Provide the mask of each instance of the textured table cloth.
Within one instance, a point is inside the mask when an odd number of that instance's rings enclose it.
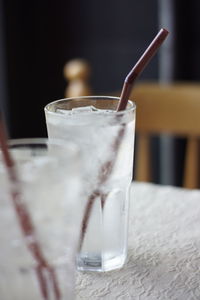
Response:
[[[85,299],[126,300],[130,299],[141,300],[172,300],[200,300],[200,191],[196,190],[188,190],[179,188],[142,183],[134,183],[132,187],[131,195],[129,235],[129,248],[127,261],[123,269],[104,273],[86,273],[77,272],[76,291],[76,300]]]

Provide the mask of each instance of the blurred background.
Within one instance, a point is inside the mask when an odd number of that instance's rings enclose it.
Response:
[[[64,97],[64,91],[67,84],[63,76],[63,68],[66,62],[77,57],[87,59],[91,66],[92,71],[90,83],[94,94],[105,94],[121,90],[125,76],[158,31],[160,27],[166,27],[170,32],[170,36],[159,52],[145,70],[139,80],[155,80],[160,82],[183,81],[200,81],[200,20],[199,16],[200,6],[200,0],[168,0],[122,0],[103,0],[99,1],[89,0],[70,0],[50,1],[0,0],[0,104],[4,111],[8,126],[10,137],[14,138],[46,136],[46,128],[43,109],[47,103]],[[160,139],[155,138],[152,145],[155,150],[155,156],[159,158],[154,176],[154,181],[159,183],[181,185],[180,175],[185,143],[185,139],[174,139],[168,135]],[[180,153],[178,161],[170,152],[173,146]],[[167,168],[169,164],[176,165],[174,170]],[[165,166],[165,171],[160,171],[161,167]],[[167,152],[169,157],[164,157]]]

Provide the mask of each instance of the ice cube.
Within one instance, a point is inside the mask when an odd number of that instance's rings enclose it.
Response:
[[[83,106],[85,107],[80,107],[72,108],[72,114],[76,114],[89,113],[94,111],[98,111],[97,110],[94,106]]]
[[[57,109],[56,108],[56,112],[64,115],[74,115],[83,114],[94,113],[98,113],[105,114],[114,112],[115,111],[104,109],[100,109],[96,108],[93,106],[84,106],[82,107],[76,107],[71,109],[73,110]]]
[[[56,112],[61,114],[70,115],[71,115],[71,110],[60,109],[56,109]]]
[[[99,109],[93,106],[86,106],[82,107],[72,108],[72,114],[76,114],[89,113],[93,112],[96,113],[102,113],[104,114],[111,113],[115,112],[113,110],[103,109]]]

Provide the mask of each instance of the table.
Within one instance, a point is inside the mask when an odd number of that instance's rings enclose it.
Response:
[[[76,300],[86,299],[123,300],[133,299],[136,300],[199,300],[200,298],[200,190],[190,190],[167,186],[163,186],[145,183],[133,183],[131,191],[131,195],[128,256],[126,264],[122,269],[105,273],[77,272],[76,291]]]

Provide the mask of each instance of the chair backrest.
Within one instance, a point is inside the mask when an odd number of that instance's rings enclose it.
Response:
[[[152,170],[150,154],[150,145],[149,147],[150,136],[154,135],[171,134],[175,136],[181,136],[187,138],[187,145],[184,170],[183,179],[183,186],[189,188],[199,188],[199,151],[198,147],[200,134],[200,84],[180,83],[167,84],[149,83],[143,83],[136,84],[130,98],[136,102],[137,108],[136,132],[138,133],[138,143],[137,145],[135,179],[145,181],[152,181]]]

